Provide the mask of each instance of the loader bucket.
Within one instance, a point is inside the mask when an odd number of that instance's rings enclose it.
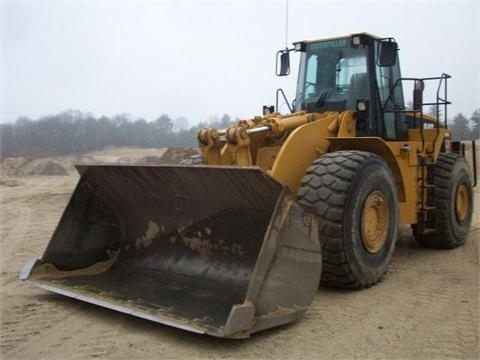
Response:
[[[221,337],[242,338],[253,332],[293,321],[305,312],[317,290],[321,269],[321,256],[315,217],[298,205],[285,187],[257,168],[193,166],[133,166],[100,165],[76,167],[81,177],[41,260],[28,260],[19,277],[44,289],[129,314],[191,331]]]

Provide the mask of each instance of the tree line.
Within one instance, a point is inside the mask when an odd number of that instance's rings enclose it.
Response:
[[[233,125],[239,119],[233,120],[227,113],[220,117],[216,116],[211,117],[209,121],[188,127],[188,120],[182,117],[173,119],[164,113],[152,122],[141,118],[132,119],[129,115],[125,114],[116,115],[111,117],[103,116],[96,118],[88,113],[70,110],[54,115],[45,116],[37,120],[21,117],[11,124],[0,124],[0,159],[19,156],[30,157],[48,156],[55,154],[76,154],[88,151],[101,149],[107,146],[166,147],[170,146],[185,147],[197,147],[196,132],[202,127],[227,128]],[[449,126],[453,131],[453,140],[479,139],[480,109],[476,109],[470,118],[459,113],[449,122]],[[433,108],[429,111],[436,116],[438,110]]]
[[[469,119],[464,115],[460,113],[455,116],[451,124],[448,124],[453,131],[452,138],[455,140],[472,140],[479,139],[480,135],[480,109],[476,109],[473,113]]]
[[[462,141],[467,140],[475,140],[480,138],[480,109],[476,109],[473,113],[469,119],[463,113],[459,113],[447,122],[448,128],[452,130],[452,140],[458,140]],[[444,107],[440,106],[432,105],[426,112],[430,115],[439,118],[441,123],[443,124],[445,119],[443,112]],[[406,109],[412,109],[413,107],[412,101],[406,104]]]
[[[141,118],[132,119],[128,114],[121,114],[110,117],[104,116],[96,118],[90,114],[79,111],[65,111],[59,114],[45,116],[37,120],[21,117],[11,124],[0,124],[0,155],[2,159],[19,156],[28,157],[34,157],[47,156],[55,154],[76,154],[93,150],[101,149],[107,146],[165,147],[173,146],[182,147],[197,147],[196,134],[199,128],[207,127],[226,128],[233,125],[235,122],[227,113],[220,117],[216,116],[209,117],[209,121],[188,127],[188,120],[182,117],[173,119],[164,113],[152,122]]]

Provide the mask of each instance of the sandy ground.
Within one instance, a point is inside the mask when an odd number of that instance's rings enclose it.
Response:
[[[420,248],[416,245],[407,227],[402,228],[402,233],[391,268],[382,282],[365,291],[343,291],[320,288],[307,315],[296,323],[256,334],[249,339],[238,341],[224,340],[193,334],[70,299],[35,288],[18,280],[18,272],[27,259],[40,257],[57,223],[77,180],[75,176],[17,177],[18,186],[0,186],[1,285],[0,298],[1,314],[0,357],[5,359],[116,358],[345,358],[375,359],[416,358],[421,359],[458,358],[477,359],[479,355],[479,250],[480,230],[479,213],[475,213],[475,225],[465,246],[454,250],[444,251]],[[477,191],[477,210],[479,204]]]
[[[64,167],[70,175],[75,175],[76,171],[73,164],[82,163],[83,158],[87,164],[89,162],[110,163],[115,163],[119,162],[126,163],[133,163],[143,156],[157,156],[161,157],[167,149],[165,148],[140,148],[142,149],[131,147],[108,147],[101,150],[97,150],[84,153],[79,156],[54,156],[50,158],[55,160],[64,166]]]

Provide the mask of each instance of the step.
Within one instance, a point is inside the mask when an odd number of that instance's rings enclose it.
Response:
[[[422,235],[428,235],[433,234],[437,231],[435,229],[431,228],[425,228],[422,233]]]
[[[423,184],[425,185],[420,185],[420,187],[425,188],[434,188],[437,186],[434,184]]]
[[[422,165],[431,166],[436,164],[436,160],[435,162],[430,155],[419,155],[419,159],[420,165]]]
[[[420,165],[423,165],[428,167],[429,166],[433,166],[437,164],[437,162],[433,161],[423,161],[425,162],[420,162]]]
[[[433,211],[437,209],[435,206],[427,206],[425,207],[420,209],[419,211],[422,212],[422,211],[425,212]],[[417,202],[418,205],[421,205],[421,202]]]

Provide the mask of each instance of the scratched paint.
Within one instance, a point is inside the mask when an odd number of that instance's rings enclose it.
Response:
[[[211,256],[212,250],[209,239],[202,239],[195,237],[191,237],[183,236],[182,238],[185,245],[189,247],[191,249],[198,252],[201,258],[207,259]]]
[[[136,239],[135,241],[135,245],[136,249],[140,249],[142,246],[146,248],[150,246],[154,237],[159,233],[160,229],[158,225],[152,221],[148,221],[148,227],[145,234],[141,237]]]
[[[53,279],[66,277],[79,276],[94,275],[102,273],[108,270],[117,259],[120,251],[109,252],[109,259],[105,261],[98,262],[88,267],[81,269],[65,271],[57,269],[54,264],[48,263],[44,263],[35,268],[31,275],[31,279],[37,279],[48,278]]]

